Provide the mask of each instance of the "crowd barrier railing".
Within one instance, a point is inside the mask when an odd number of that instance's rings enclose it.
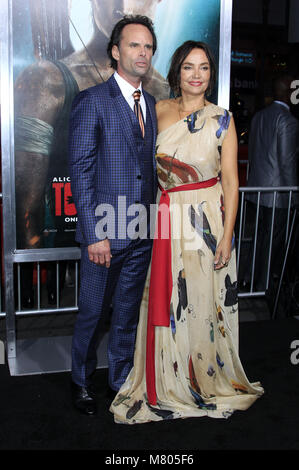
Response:
[[[276,279],[276,288],[272,295],[274,295],[272,312],[270,312],[271,318],[275,318],[288,258],[292,239],[295,235],[296,220],[298,212],[299,187],[239,187],[240,198],[238,218],[236,226],[237,272],[239,284],[239,297],[254,297],[265,296],[269,289],[271,281],[271,272]],[[272,266],[276,260],[273,257],[273,247],[278,243],[277,234],[281,242],[280,245],[279,256],[281,260],[278,272],[273,273]],[[257,265],[261,266],[263,262],[264,282],[262,288],[258,278]],[[256,195],[254,204],[248,200],[252,194]],[[263,238],[267,237],[267,244],[261,244],[261,232]],[[283,205],[277,200],[283,195],[284,199]],[[265,207],[267,211],[268,218],[263,218]],[[244,255],[246,243],[250,250]],[[266,207],[263,198],[267,194],[267,205]],[[264,248],[262,254],[259,244]],[[245,278],[244,285],[240,285]]]

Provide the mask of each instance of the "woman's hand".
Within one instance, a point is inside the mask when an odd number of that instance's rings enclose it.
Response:
[[[215,255],[214,264],[214,269],[217,270],[222,269],[222,268],[227,266],[229,261],[231,257],[231,240],[227,238],[222,238],[220,242],[217,247]]]

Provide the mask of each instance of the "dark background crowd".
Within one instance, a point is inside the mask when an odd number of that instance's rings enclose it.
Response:
[[[299,31],[292,26],[292,12],[296,2],[288,0],[263,0],[247,2],[236,0],[233,4],[232,31],[231,83],[230,108],[234,114],[236,122],[239,140],[239,160],[247,159],[247,147],[251,120],[254,114],[272,101],[273,97],[272,86],[273,79],[283,72],[293,75],[298,81],[299,75]],[[291,111],[299,119],[299,105],[291,105]],[[245,182],[244,178],[245,172],[241,169],[241,183]]]

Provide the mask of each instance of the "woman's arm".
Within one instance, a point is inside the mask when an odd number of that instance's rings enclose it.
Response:
[[[221,179],[224,197],[224,209],[225,213],[224,230],[223,236],[218,245],[216,250],[214,263],[215,269],[220,269],[228,262],[231,256],[231,246],[235,222],[238,208],[239,188],[238,173],[237,158],[238,146],[236,130],[233,118],[231,118],[227,133],[223,141],[221,155]]]

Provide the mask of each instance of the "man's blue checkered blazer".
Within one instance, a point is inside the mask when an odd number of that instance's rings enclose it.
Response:
[[[140,173],[139,161],[137,157],[136,140],[133,133],[132,124],[128,110],[128,106],[113,75],[108,81],[79,93],[74,100],[71,114],[69,138],[69,163],[73,197],[76,206],[78,217],[76,240],[81,244],[88,245],[98,242],[100,238],[96,235],[95,228],[100,216],[95,215],[96,209],[99,204],[111,204],[114,208],[117,216],[118,204],[118,196],[126,196],[127,207],[141,200],[141,190],[142,180],[137,178]],[[153,136],[156,136],[157,130],[154,98],[143,89],[144,98],[147,104],[153,126]],[[123,249],[130,243],[129,239],[118,239],[110,240],[111,250]],[[155,138],[153,138],[153,182],[157,183],[155,156]]]

